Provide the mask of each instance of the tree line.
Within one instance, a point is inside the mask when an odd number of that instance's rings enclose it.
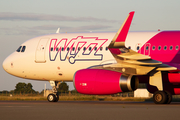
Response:
[[[22,82],[18,82],[20,83],[17,83],[14,90],[8,91],[6,90],[0,91],[0,93],[26,93],[27,94],[32,93],[33,94],[42,93],[45,91],[43,90],[40,92],[34,90],[32,84],[31,83],[27,83],[27,84]],[[57,88],[58,92],[65,93],[63,92],[68,92],[69,90],[69,86],[66,84],[68,83],[62,82],[59,86],[58,90]]]

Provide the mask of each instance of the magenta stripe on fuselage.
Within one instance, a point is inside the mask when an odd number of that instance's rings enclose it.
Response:
[[[180,49],[179,51],[180,45],[180,31],[162,31],[153,37],[148,41],[144,44],[138,52],[142,54],[151,56],[152,59],[160,61],[166,63],[173,63],[180,64]]]

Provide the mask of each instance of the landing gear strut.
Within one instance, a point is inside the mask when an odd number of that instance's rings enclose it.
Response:
[[[155,104],[170,104],[172,100],[172,96],[169,92],[165,91],[156,91],[153,96],[153,100]]]
[[[57,89],[60,83],[61,82],[54,81],[50,81],[50,86],[51,84],[53,93],[51,93],[47,96],[47,100],[50,102],[58,102],[59,98],[59,93],[58,95]]]
[[[172,100],[172,96],[171,93],[167,92],[169,91],[164,91],[163,86],[163,78],[162,80],[163,73],[162,71],[158,71],[154,70],[155,71],[152,71],[150,76],[149,83],[150,85],[155,86],[157,87],[158,91],[155,92],[153,96],[153,100],[155,104],[170,104]]]

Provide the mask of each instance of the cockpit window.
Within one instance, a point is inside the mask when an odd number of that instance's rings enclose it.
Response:
[[[24,52],[26,48],[26,46],[23,46],[21,52]]]
[[[25,52],[26,46],[21,46],[15,51],[20,52]]]
[[[23,47],[21,46],[15,51],[20,52],[21,48]]]

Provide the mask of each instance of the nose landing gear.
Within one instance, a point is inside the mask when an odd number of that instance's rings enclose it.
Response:
[[[50,93],[52,94],[49,94],[47,98],[49,102],[58,102],[59,98],[59,95],[57,94]]]
[[[59,93],[58,95],[57,89],[59,85],[61,82],[55,81],[50,81],[50,86],[51,84],[53,93],[51,93],[47,96],[47,100],[50,102],[58,102],[59,98]]]

